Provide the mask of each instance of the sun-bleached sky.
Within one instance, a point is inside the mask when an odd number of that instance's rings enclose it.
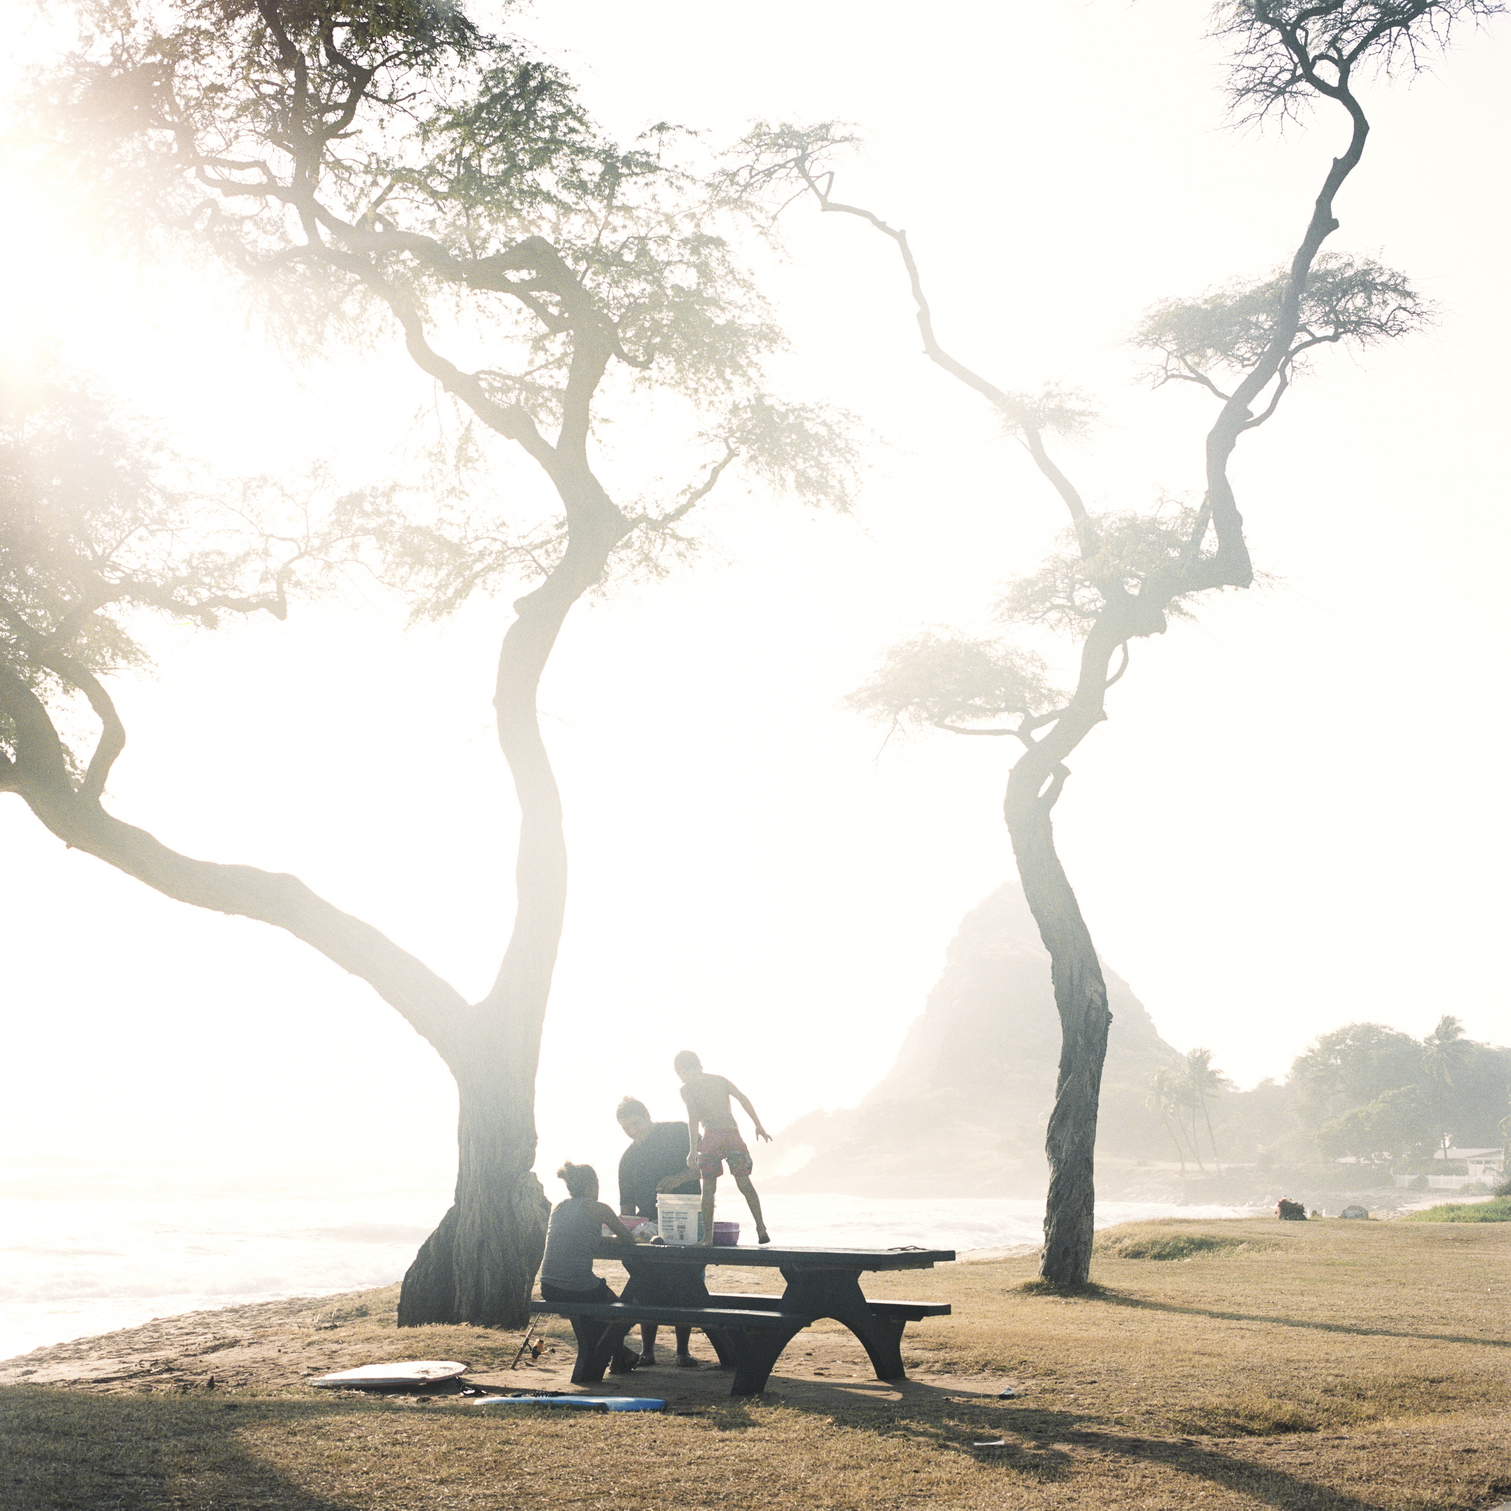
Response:
[[[1331,246],[1406,269],[1440,310],[1431,332],[1361,360],[1333,354],[1244,447],[1235,471],[1264,588],[1209,603],[1197,622],[1140,645],[1056,812],[1064,857],[1100,947],[1177,1048],[1205,1045],[1240,1084],[1283,1071],[1316,1032],[1363,1018],[1421,1033],[1450,1011],[1479,1039],[1511,1038],[1499,949],[1507,900],[1500,616],[1508,515],[1500,441],[1506,397],[1507,33],[1467,31],[1425,77],[1377,81],[1365,94],[1375,128]],[[793,340],[783,381],[859,412],[878,438],[856,514],[834,519],[734,491],[709,512],[710,551],[683,576],[576,609],[542,693],[567,808],[574,885],[541,1076],[542,1163],[617,1152],[611,1105],[628,1090],[673,1115],[672,1052],[691,1046],[750,1091],[768,1124],[857,1099],[886,1069],[963,912],[1012,873],[1000,809],[1006,754],[993,740],[887,741],[838,707],[884,645],[922,624],[980,625],[995,587],[1033,565],[1060,526],[1056,502],[968,393],[922,362],[902,279],[885,242],[857,223],[794,209],[789,259],[764,268]],[[1200,489],[1201,395],[1140,387],[1126,335],[1151,302],[1262,272],[1289,256],[1342,126],[1325,114],[1278,134],[1229,127],[1204,3],[943,3],[928,9],[834,3],[640,7],[541,3],[513,24],[568,66],[604,122],[624,134],[669,118],[733,138],[754,118],[854,121],[866,140],[837,189],[910,230],[946,345],[1009,388],[1057,380],[1088,391],[1104,419],[1063,461],[1098,508],[1135,508]],[[510,914],[512,804],[489,724],[491,669],[507,597],[417,631],[374,595],[207,635],[162,636],[158,674],[124,689],[131,744],[114,777],[112,809],[191,853],[293,871],[476,994],[490,980]],[[8,1150],[153,1154],[205,1160],[447,1158],[450,1087],[434,1056],[369,990],[271,929],[184,909],[57,845],[13,799],[0,803],[0,943],[6,1036],[0,1126]],[[386,332],[368,352],[298,368],[261,345],[230,284],[174,266],[139,270],[101,261],[42,183],[18,182],[27,235],[3,243],[13,352],[47,335],[231,473],[327,461],[357,477],[382,476],[396,436],[433,397]]]

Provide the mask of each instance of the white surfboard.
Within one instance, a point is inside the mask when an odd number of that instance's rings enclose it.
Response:
[[[408,1360],[372,1364],[324,1375],[308,1382],[313,1386],[323,1388],[392,1388],[408,1386],[421,1386],[458,1377],[468,1369],[468,1363],[453,1361]]]

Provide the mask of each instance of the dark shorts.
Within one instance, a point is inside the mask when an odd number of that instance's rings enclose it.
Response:
[[[601,1277],[594,1287],[586,1289],[565,1288],[544,1280],[540,1282],[541,1297],[544,1301],[558,1303],[615,1303],[619,1298]]]
[[[747,1146],[738,1131],[731,1129],[717,1129],[703,1135],[700,1141],[697,1161],[700,1174],[706,1178],[715,1178],[720,1174],[726,1160],[731,1176],[748,1176],[753,1168],[753,1161]]]

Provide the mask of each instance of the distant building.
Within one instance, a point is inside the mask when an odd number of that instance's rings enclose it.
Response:
[[[1500,1148],[1449,1148],[1435,1152],[1434,1158],[1446,1161],[1462,1161],[1466,1167],[1466,1174],[1429,1175],[1425,1177],[1429,1189],[1458,1190],[1473,1184],[1495,1185],[1505,1177],[1505,1151]],[[1397,1187],[1409,1187],[1414,1177],[1407,1175],[1396,1175],[1393,1179]]]

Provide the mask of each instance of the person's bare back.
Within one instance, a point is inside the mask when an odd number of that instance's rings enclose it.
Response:
[[[759,1198],[750,1179],[752,1160],[732,1111],[731,1100],[739,1102],[753,1122],[756,1139],[770,1139],[749,1099],[728,1078],[703,1071],[698,1057],[689,1050],[677,1054],[673,1065],[682,1083],[681,1093],[688,1111],[689,1143],[688,1168],[697,1172],[702,1180],[702,1243],[712,1243],[715,1186],[726,1162],[749,1207],[755,1221],[758,1243],[769,1243]]]
[[[731,1095],[738,1096],[738,1091],[727,1078],[699,1070],[690,1074],[683,1085],[681,1093],[689,1114],[689,1121],[700,1123],[705,1131],[737,1129],[738,1125],[731,1109]]]

